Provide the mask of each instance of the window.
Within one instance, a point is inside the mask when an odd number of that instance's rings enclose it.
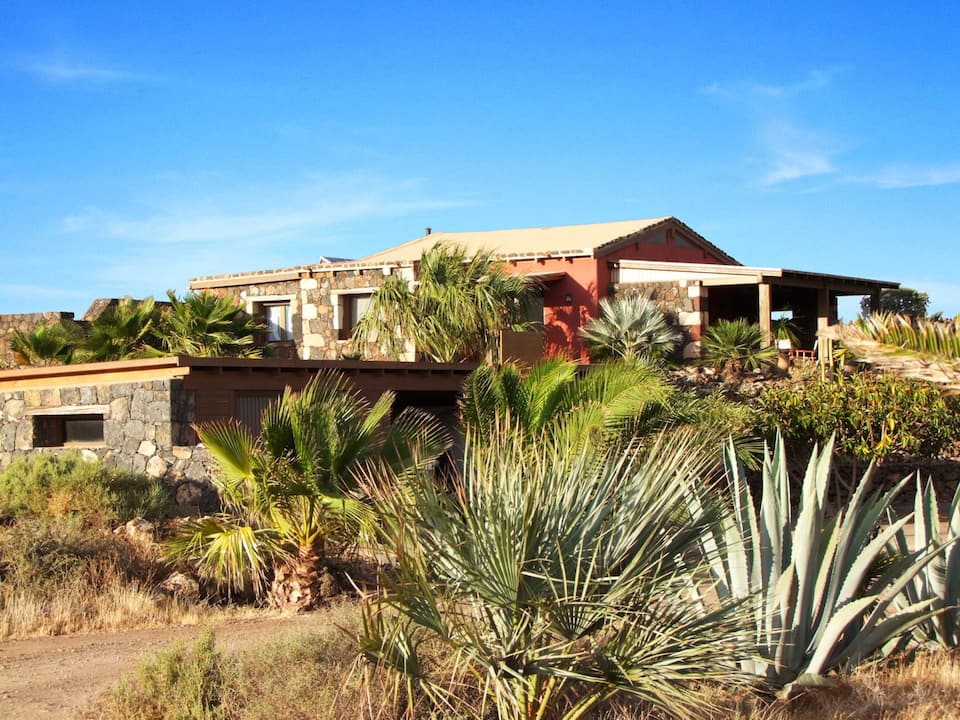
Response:
[[[58,447],[72,445],[83,446],[103,445],[104,441],[104,414],[89,413],[89,414],[43,415],[34,415],[34,447]]]
[[[544,299],[542,295],[531,295],[524,299],[522,306],[522,320],[530,325],[529,331],[540,332],[544,331]]]
[[[666,236],[663,231],[659,231],[650,235],[643,240],[649,244],[662,245],[666,245]]]
[[[268,328],[268,341],[286,341],[292,339],[292,328],[290,306],[289,302],[263,303],[264,320]]]
[[[676,234],[674,238],[674,243],[676,247],[687,248],[691,248],[695,245],[689,240],[680,234]]]
[[[361,293],[344,293],[339,296],[340,323],[339,328],[339,340],[349,340],[352,336],[353,330],[361,318],[366,313],[371,303],[372,295],[369,291]]]

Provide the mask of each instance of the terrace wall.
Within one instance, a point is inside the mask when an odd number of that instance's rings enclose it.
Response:
[[[110,466],[129,472],[146,474],[167,484],[178,503],[207,509],[216,502],[216,494],[209,482],[211,460],[205,448],[197,443],[191,426],[195,413],[195,392],[186,390],[180,378],[94,385],[24,389],[0,392],[0,469],[6,467],[14,458],[38,452],[61,453],[78,450],[84,457],[100,459]],[[44,418],[67,416],[86,413],[103,416],[103,443],[61,445],[54,447],[38,447],[38,424]]]

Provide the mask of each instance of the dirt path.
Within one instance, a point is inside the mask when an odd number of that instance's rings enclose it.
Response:
[[[36,638],[0,642],[0,718],[7,720],[24,720],[36,718],[65,718],[111,687],[124,675],[134,670],[140,656],[157,652],[180,638],[189,643],[197,637],[201,628],[193,626],[148,629],[81,635]],[[273,638],[279,633],[320,628],[326,620],[326,613],[312,613],[307,615],[235,621],[217,625],[215,630],[218,646],[233,650],[241,649]]]

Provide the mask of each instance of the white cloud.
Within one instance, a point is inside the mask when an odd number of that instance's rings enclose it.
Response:
[[[745,81],[730,83],[723,83],[715,81],[698,89],[703,94],[741,102],[750,100],[765,101],[789,98],[826,88],[831,84],[833,77],[842,72],[842,68],[809,71],[805,77],[797,82],[784,84],[771,84],[752,81]]]
[[[790,122],[783,121],[767,122],[757,133],[763,152],[762,163],[766,168],[761,179],[761,184],[768,187],[804,178],[828,175],[836,172],[834,157],[838,151],[834,144],[817,133]]]
[[[120,67],[82,60],[62,52],[52,52],[50,53],[13,57],[8,64],[16,70],[46,82],[58,84],[102,84],[149,80],[149,76]]]
[[[871,174],[849,176],[847,182],[867,184],[886,189],[897,189],[948,185],[960,183],[960,165],[949,165],[937,167],[890,167]]]
[[[91,207],[61,219],[59,229],[63,232],[156,245],[185,244],[218,245],[246,241],[280,241],[305,237],[336,224],[370,217],[398,215],[416,211],[468,206],[470,201],[446,197],[432,197],[423,191],[421,182],[414,180],[394,180],[361,173],[343,175],[312,174],[297,184],[235,188],[201,197],[182,197],[162,202],[143,215]]]

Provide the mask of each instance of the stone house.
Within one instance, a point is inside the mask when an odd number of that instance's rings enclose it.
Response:
[[[289,268],[195,278],[189,288],[233,297],[270,326],[270,341],[281,356],[308,359],[337,359],[357,352],[351,340],[352,329],[366,308],[371,295],[389,274],[398,273],[415,283],[421,254],[439,242],[460,245],[468,251],[492,250],[508,271],[536,279],[539,295],[529,318],[543,333],[507,337],[520,357],[564,355],[588,363],[589,358],[579,339],[579,329],[599,314],[599,300],[631,291],[653,295],[684,335],[683,357],[699,358],[701,335],[713,320],[742,317],[760,324],[769,337],[778,312],[793,318],[804,347],[812,348],[817,331],[837,321],[837,297],[845,295],[879,297],[880,289],[897,287],[899,283],[775,268],[745,267],[674,216],[654,219],[580,225],[477,232],[430,232],[409,242],[351,261],[323,259],[317,263]],[[369,342],[362,350],[365,357],[378,358],[377,346]],[[414,348],[406,359],[415,359]]]

